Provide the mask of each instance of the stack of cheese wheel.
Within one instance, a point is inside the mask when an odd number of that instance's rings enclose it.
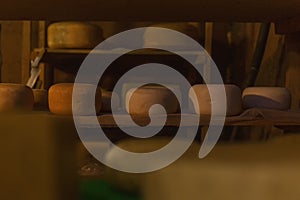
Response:
[[[187,50],[191,48],[185,45],[187,44],[186,40],[182,37],[177,38],[176,36],[166,35],[161,34],[159,31],[149,28],[145,30],[144,39],[144,46],[146,47],[150,46],[154,48],[162,47],[166,46],[167,47],[173,47],[177,49],[178,50]],[[154,27],[165,28],[174,30],[182,33],[196,40],[197,42],[199,34],[196,27],[193,25],[189,23],[160,23],[162,24],[157,24],[151,25]]]
[[[163,112],[159,107],[151,107],[155,104],[158,104],[164,107],[165,110],[167,114],[176,113],[178,109],[179,105],[179,103],[177,99],[175,94],[172,91],[165,87],[161,86],[150,85],[146,85],[138,88],[133,88],[129,90],[126,94],[125,101],[126,110],[129,114],[138,115],[147,115],[151,111],[152,114],[163,114],[164,110]]]
[[[32,89],[26,86],[27,85],[17,84],[11,84],[1,83],[0,86],[0,112],[21,111],[25,111],[32,110],[34,102],[34,99]]]
[[[34,109],[37,110],[46,110],[48,107],[48,94],[47,90],[41,89],[33,89],[34,101]]]
[[[101,28],[96,25],[88,23],[78,22],[59,22],[51,24],[48,28],[48,44],[49,48],[59,49],[68,48],[93,48],[100,43],[103,39],[102,31]]]
[[[197,84],[199,85],[194,85],[191,89],[189,93],[189,97],[191,101],[193,109],[197,114],[210,115],[212,114],[211,109],[212,104],[211,101],[212,101],[207,85],[203,84]],[[227,116],[231,116],[240,114],[242,111],[242,105],[241,92],[240,88],[234,85],[228,84],[229,85],[224,85],[226,95],[227,106],[226,113]],[[208,85],[214,90],[220,90],[223,86],[223,85]],[[215,109],[215,114],[220,115],[222,114],[222,109],[221,109],[217,107],[213,109]],[[218,98],[214,99],[214,101],[222,101],[223,97]],[[214,105],[218,105],[218,102],[214,102],[217,103]],[[220,102],[221,106],[222,102]]]
[[[282,110],[286,110],[290,108],[291,100],[291,95],[288,89],[287,89],[283,87],[249,87],[244,90],[242,96],[243,102],[243,106],[246,108],[262,108],[269,109]]]
[[[120,104],[120,100],[118,94],[114,92],[110,91],[102,90],[102,107],[101,111],[104,112],[112,112],[112,108],[113,110],[117,110],[119,108]]]
[[[52,113],[60,115],[72,115],[72,98],[74,83],[61,83],[52,86],[49,90],[48,96],[49,108]],[[96,112],[97,115],[101,109],[101,91],[100,87],[97,88],[95,96],[87,95],[92,93],[94,86],[89,84],[76,84],[78,95],[74,100],[73,98],[74,107],[76,114],[81,115],[91,115]],[[91,98],[90,100],[96,103],[94,107],[87,105],[86,98]],[[92,108],[94,109],[87,109]]]

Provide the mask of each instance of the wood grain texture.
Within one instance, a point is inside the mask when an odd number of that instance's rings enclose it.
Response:
[[[136,0],[120,0],[116,1],[98,0],[88,0],[84,1],[78,0],[49,0],[45,1],[33,0],[29,0],[25,2],[17,0],[11,0],[9,1],[1,1],[0,6],[0,19],[13,20],[11,19],[42,20],[81,20],[124,21],[214,21],[276,21],[289,18],[300,15],[300,2],[296,0],[283,1],[279,0],[211,0],[207,1],[191,0],[182,1],[180,0],[148,0],[144,1]]]

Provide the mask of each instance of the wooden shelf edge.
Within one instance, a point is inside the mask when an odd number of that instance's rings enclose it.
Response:
[[[278,34],[288,34],[293,33],[300,32],[300,14],[299,16],[291,18],[286,20],[282,20],[280,21],[275,23],[275,27],[277,35]]]

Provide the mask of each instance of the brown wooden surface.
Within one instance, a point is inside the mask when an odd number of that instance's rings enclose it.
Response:
[[[262,125],[287,126],[291,126],[294,128],[300,128],[300,110],[281,111],[275,110],[254,109],[244,110],[244,112],[238,116],[227,117],[225,121],[225,125],[230,126],[258,126]],[[194,114],[182,114],[182,116],[179,114],[170,114],[164,126],[179,126],[180,119],[184,119],[185,123],[183,123],[183,126],[204,126],[209,125],[210,120],[210,116],[202,115],[199,123],[195,124],[191,123],[188,119],[195,119],[197,116]],[[114,120],[113,114],[106,113],[98,116],[98,121],[102,127],[118,127]],[[73,116],[66,116],[56,115],[49,112],[36,111],[28,114],[30,116],[34,116],[49,117],[49,119],[69,119]],[[99,123],[95,124],[91,121],[92,116],[82,116],[80,118],[81,122],[85,124],[85,127],[95,128]],[[145,116],[132,116],[133,120],[138,124],[147,125],[149,122],[149,118]],[[124,126],[128,126],[128,120],[124,119],[121,125]],[[219,121],[217,117],[216,123],[211,125],[219,125],[220,119]],[[120,117],[124,116],[124,114],[118,114]]]
[[[284,111],[268,110],[254,109],[245,110],[241,115],[237,116],[227,117],[225,121],[225,126],[257,126],[266,125],[283,126],[281,127],[290,126],[300,129],[300,111]],[[166,121],[165,126],[179,126],[181,120],[183,121],[182,125],[187,127],[192,126],[205,126],[209,125],[211,116],[202,115],[200,119],[199,123],[192,123],[192,119],[197,119],[197,116],[194,114],[182,114],[180,117],[180,114],[169,114]],[[106,127],[119,127],[116,123],[112,114],[104,114],[97,117],[101,126]],[[146,125],[150,122],[148,116],[132,116],[133,120],[140,125]],[[90,122],[91,117],[82,117],[81,120],[85,123],[85,127],[95,128],[99,124],[94,124]],[[119,114],[119,117],[123,118],[120,125],[123,126],[128,127],[129,122],[124,116],[124,114]],[[220,118],[216,118],[216,121],[211,125],[220,125]]]
[[[77,135],[71,119],[58,118],[58,117],[53,118],[43,115],[18,115],[0,114],[0,132],[2,135],[0,142],[0,155],[2,159],[0,167],[0,177],[1,199],[28,200],[35,200],[39,199],[48,200],[61,200],[70,199],[77,200],[78,194],[77,170],[76,167],[76,151]]]
[[[297,17],[286,20],[280,21],[276,23],[276,32],[279,34],[284,34],[289,33],[300,32],[300,16],[297,16]]]
[[[1,77],[1,82],[18,83],[22,83],[23,79],[22,75],[22,69],[25,59],[22,54],[25,50],[22,45],[26,43],[23,39],[26,35],[26,33],[23,37],[24,23],[20,21],[1,21],[1,52],[2,56]]]
[[[0,19],[5,20],[17,20],[15,19],[32,20],[94,20],[111,21],[111,20],[120,21],[209,21],[276,21],[280,19],[286,19],[300,15],[300,1],[296,0],[290,0],[286,1],[278,0],[208,0],[204,1],[194,0],[188,0],[184,1],[178,0],[147,0],[143,1],[139,0],[117,0],[113,1],[101,0],[48,0],[44,1],[36,0],[26,0],[28,1],[12,0],[8,1],[2,0],[0,4]]]

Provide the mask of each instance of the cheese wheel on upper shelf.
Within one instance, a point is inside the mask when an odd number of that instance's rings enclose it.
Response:
[[[211,100],[212,102],[207,85],[203,84],[197,84],[192,87],[189,93],[189,98],[190,98],[193,110],[198,114],[209,115],[211,115],[211,105],[212,107]],[[242,111],[242,105],[241,92],[240,88],[235,85],[227,84],[228,85],[224,85],[226,96],[227,105],[226,114],[227,116],[231,116],[240,114]],[[216,90],[221,89],[222,85],[210,85],[211,88]],[[222,114],[222,109],[221,109],[217,107],[215,109],[215,114],[220,115],[218,114]],[[215,101],[220,101],[222,100],[222,98],[218,98],[217,97]],[[216,106],[220,105],[216,102]],[[192,91],[193,89],[194,93]]]
[[[62,115],[72,115],[72,97],[74,84],[72,83],[62,83],[54,85],[49,89],[48,99],[50,111],[55,114]],[[92,115],[95,111],[97,115],[100,112],[102,103],[101,102],[101,91],[100,87],[97,88],[95,96],[89,96],[86,94],[91,94],[94,86],[89,84],[76,84],[76,85],[78,89],[78,95],[79,95],[74,101],[74,108],[77,114],[80,115]],[[88,110],[87,107],[90,107],[85,100],[87,98],[93,98],[91,99],[94,103],[95,101],[95,107],[94,105],[93,110]]]
[[[129,114],[138,115],[148,115],[149,111],[152,106],[151,110],[152,114],[163,114],[161,110],[159,109],[160,108],[156,109],[158,107],[152,107],[154,104],[158,104],[164,107],[165,110],[167,114],[176,113],[179,107],[179,103],[175,95],[172,91],[165,87],[161,86],[146,86],[148,85],[137,88],[134,88],[129,90],[126,94],[125,101],[126,110]]]
[[[170,35],[163,35],[159,32],[156,30],[149,28],[145,30],[144,39],[144,46],[146,47],[151,46],[155,48],[158,47],[163,47],[163,46],[176,48],[178,50],[188,50],[192,47],[187,46],[187,41],[182,37],[178,37],[174,35],[174,37]],[[196,42],[199,38],[199,34],[197,29],[194,25],[187,23],[161,23],[159,24],[153,24],[152,27],[165,28],[174,30],[182,33],[196,40]]]
[[[21,111],[25,111],[32,110],[34,102],[34,99],[32,89],[25,85],[21,84],[20,84],[1,83],[0,86],[0,112]]]
[[[262,108],[269,109],[282,110],[286,110],[290,108],[291,100],[291,95],[288,89],[283,87],[249,87],[244,90],[242,96],[243,102],[243,106],[246,108]]]
[[[100,43],[103,39],[102,31],[100,27],[96,25],[88,23],[80,22],[57,22],[49,25],[48,30],[48,44],[49,48],[57,49],[80,48],[84,49],[89,48],[93,48]]]

